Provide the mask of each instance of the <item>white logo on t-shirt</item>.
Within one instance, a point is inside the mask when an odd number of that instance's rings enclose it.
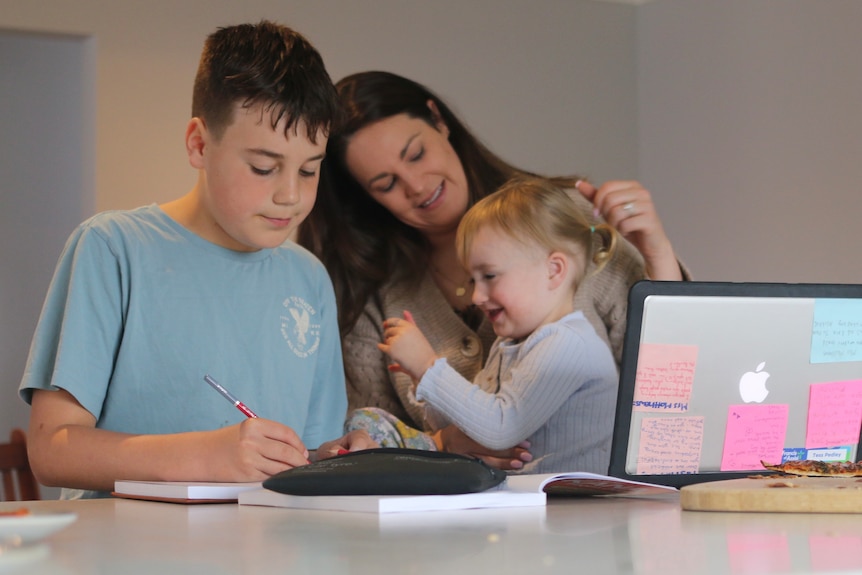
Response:
[[[307,357],[316,352],[320,342],[320,324],[315,322],[316,312],[310,304],[298,296],[292,296],[284,300],[283,305],[288,310],[289,315],[281,315],[281,332],[291,350],[299,357]]]

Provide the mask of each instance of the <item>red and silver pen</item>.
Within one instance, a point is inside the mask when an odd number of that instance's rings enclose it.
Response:
[[[250,409],[211,377],[208,375],[204,375],[204,380],[230,402],[249,418],[257,418],[257,415]]]

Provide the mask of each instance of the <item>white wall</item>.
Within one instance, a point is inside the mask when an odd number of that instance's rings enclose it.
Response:
[[[659,0],[638,8],[639,177],[650,186],[656,197],[667,228],[680,254],[702,280],[862,283],[862,269],[857,254],[862,201],[862,67],[858,62],[862,51],[862,2],[853,0]]]

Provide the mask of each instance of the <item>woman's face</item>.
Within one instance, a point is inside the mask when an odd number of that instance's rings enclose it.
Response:
[[[348,170],[370,195],[402,222],[418,230],[429,238],[454,233],[468,205],[468,185],[462,164],[448,139],[449,129],[441,122],[435,127],[420,119],[400,114],[366,126],[354,134],[347,145],[345,159]]]

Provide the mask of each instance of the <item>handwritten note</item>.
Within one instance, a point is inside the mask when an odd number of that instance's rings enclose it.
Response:
[[[862,301],[854,299],[816,299],[815,304],[812,331],[811,354],[811,363],[822,363],[862,361]]]
[[[698,346],[659,344],[641,344],[639,351],[633,406],[634,411],[683,412],[688,410],[697,358]]]
[[[636,470],[637,474],[689,474],[698,472],[703,439],[704,417],[693,417],[665,417],[645,418],[641,423],[638,456]]]
[[[809,389],[809,407],[805,448],[810,449],[855,444],[859,441],[860,431],[862,427],[862,380],[847,381],[812,384]]]
[[[738,471],[762,469],[761,460],[778,463],[782,460],[789,410],[788,404],[741,404],[729,406],[721,467],[721,471]]]

